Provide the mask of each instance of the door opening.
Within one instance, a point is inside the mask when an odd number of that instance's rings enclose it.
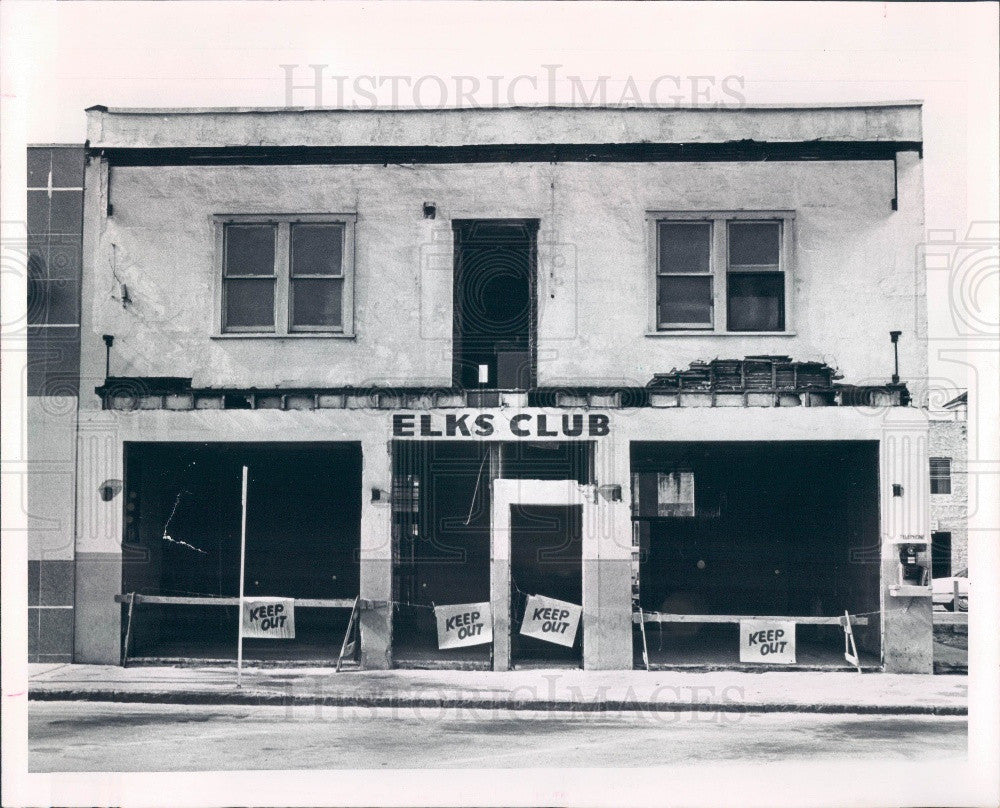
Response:
[[[526,390],[535,384],[536,272],[536,254],[537,220],[458,220],[453,223],[455,238],[453,383],[462,389]]]
[[[581,666],[582,660],[583,626],[577,626],[573,646],[567,647],[519,633],[529,595],[538,595],[578,605],[582,604],[582,505],[529,505],[511,505],[510,539],[511,543],[511,659],[514,668],[538,665]]]
[[[951,577],[952,569],[952,537],[950,532],[933,532],[931,538],[932,578]]]

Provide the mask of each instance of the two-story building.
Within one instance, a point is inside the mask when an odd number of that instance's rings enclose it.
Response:
[[[249,642],[248,658],[336,659],[354,598],[360,598],[360,666],[456,666],[498,669],[537,664],[598,669],[738,663],[737,624],[749,615],[797,622],[799,666],[843,666],[844,614],[848,614],[863,664],[892,671],[931,670],[927,425],[910,403],[927,376],[924,274],[916,259],[923,226],[920,105],[881,105],[724,109],[562,108],[360,111],[273,109],[88,109],[76,535],[75,654],[77,661],[116,663],[122,656],[231,658],[235,655],[242,505],[241,471],[247,465],[245,592],[297,598],[295,640]],[[571,648],[519,634],[527,594],[582,605],[582,625]],[[494,641],[457,649],[438,648],[433,606],[489,602]]]

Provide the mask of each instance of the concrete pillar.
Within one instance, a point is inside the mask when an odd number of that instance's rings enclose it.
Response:
[[[28,579],[28,653],[30,662],[72,662],[73,646],[75,553],[74,542],[74,501],[76,422],[76,398],[72,396],[28,396],[26,414],[27,440],[27,456],[15,459],[28,461],[31,472],[27,477]]]
[[[123,448],[113,414],[102,414],[81,422],[78,437],[75,602],[74,659],[78,663],[119,664],[121,651],[121,606],[113,599],[120,592],[122,571],[121,547],[123,502]]]
[[[906,596],[894,596],[890,589],[899,583],[899,542],[906,539],[926,542],[928,567],[930,545],[929,512],[928,428],[925,421],[914,418],[911,411],[892,408],[887,413],[880,444],[880,481],[882,556],[881,568],[882,650],[884,670],[894,673],[933,673],[933,638],[932,605],[929,582],[925,593]],[[894,494],[893,486],[902,486]]]
[[[392,514],[390,498],[392,480],[391,459],[386,435],[367,437],[362,443],[362,491],[360,569],[360,595],[362,599],[389,603],[392,598],[392,541],[391,532]],[[391,604],[360,612],[361,666],[366,669],[387,669],[391,666],[392,608]],[[373,501],[373,488],[382,492],[379,500]]]
[[[592,541],[584,546],[583,571],[584,601],[584,668],[588,670],[624,670],[633,668],[631,614],[631,532],[629,443],[627,439],[614,440],[613,434],[596,441],[595,458],[595,472],[598,488],[596,508],[590,511],[598,522],[584,532]],[[611,489],[600,486],[621,486],[621,501],[611,500]]]

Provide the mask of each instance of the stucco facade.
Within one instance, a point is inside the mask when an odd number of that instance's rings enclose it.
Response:
[[[125,516],[121,497],[100,491],[125,477],[124,446],[136,442],[356,441],[361,443],[360,597],[374,603],[393,601],[392,508],[372,492],[393,490],[392,440],[401,438],[394,417],[490,416],[493,441],[516,442],[524,437],[511,423],[606,415],[607,430],[592,436],[593,488],[619,487],[621,497],[593,495],[582,547],[583,665],[596,670],[633,666],[631,448],[639,441],[866,441],[878,445],[878,537],[870,550],[883,559],[870,616],[886,670],[930,670],[930,597],[921,590],[896,591],[899,542],[927,540],[927,420],[894,387],[856,407],[849,398],[803,395],[729,396],[651,396],[628,408],[615,389],[645,389],[655,375],[710,359],[779,356],[834,367],[845,385],[885,387],[894,368],[889,331],[901,331],[898,367],[910,394],[919,395],[927,367],[924,269],[916,263],[923,219],[919,105],[869,107],[717,110],[575,109],[352,113],[339,111],[89,111],[85,225],[76,548],[76,654],[78,661],[117,662],[121,651],[121,547]],[[219,328],[219,216],[349,215],[353,223],[352,333],[265,335],[226,334]],[[783,217],[788,228],[784,330],[770,334],[658,330],[654,317],[656,216],[711,212]],[[453,383],[455,222],[473,218],[537,221],[534,357],[537,389],[590,391],[543,408],[523,390],[477,405]],[[361,665],[374,668],[392,666],[393,609],[375,607],[361,612]],[[228,410],[225,391],[253,391],[254,410]],[[131,404],[119,407],[106,379],[128,380]],[[494,582],[505,576],[502,554],[492,556]],[[530,433],[533,441],[567,439],[543,430]],[[261,408],[264,394],[278,395],[276,409]],[[161,389],[165,379],[182,380],[179,392]],[[453,393],[430,401],[419,389]],[[115,337],[109,355],[102,335]]]

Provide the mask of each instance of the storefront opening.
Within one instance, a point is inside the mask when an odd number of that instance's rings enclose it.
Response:
[[[634,596],[644,611],[668,614],[838,617],[847,612],[870,616],[869,626],[854,629],[865,664],[877,664],[879,652],[879,521],[878,448],[876,442],[846,442],[640,443],[632,444],[633,514],[638,561],[634,571]],[[646,625],[648,652],[652,665],[732,664],[738,661],[737,624],[667,623]],[[843,631],[839,626],[799,625],[797,664],[843,667]],[[636,631],[637,659],[642,642]]]
[[[527,442],[393,441],[393,587],[394,613],[392,649],[393,662],[396,667],[415,667],[487,669],[492,667],[492,648],[490,644],[439,650],[433,606],[491,601],[491,534],[492,482],[497,479],[566,480],[575,483],[593,482],[591,442]],[[579,515],[570,510],[516,506],[513,510],[517,537],[512,543],[521,561],[512,576],[512,588],[541,587],[536,593],[580,603],[581,584]],[[512,608],[523,612],[524,599],[511,598]],[[552,645],[553,660],[567,657],[563,650]],[[533,564],[532,559],[549,551],[545,565]],[[579,660],[579,646],[572,657]],[[537,580],[543,573],[551,579]],[[566,537],[575,536],[575,544]]]
[[[125,446],[126,476],[122,592],[156,595],[210,597],[237,597],[239,584],[242,465],[249,467],[245,595],[320,599],[351,598],[358,596],[359,574],[361,482],[361,448],[358,442],[334,443],[130,443]],[[134,612],[129,657],[236,659],[237,606],[143,604]],[[329,660],[337,658],[350,614],[344,609],[302,608],[296,614],[296,638],[287,640],[245,640],[243,653],[248,660]]]

